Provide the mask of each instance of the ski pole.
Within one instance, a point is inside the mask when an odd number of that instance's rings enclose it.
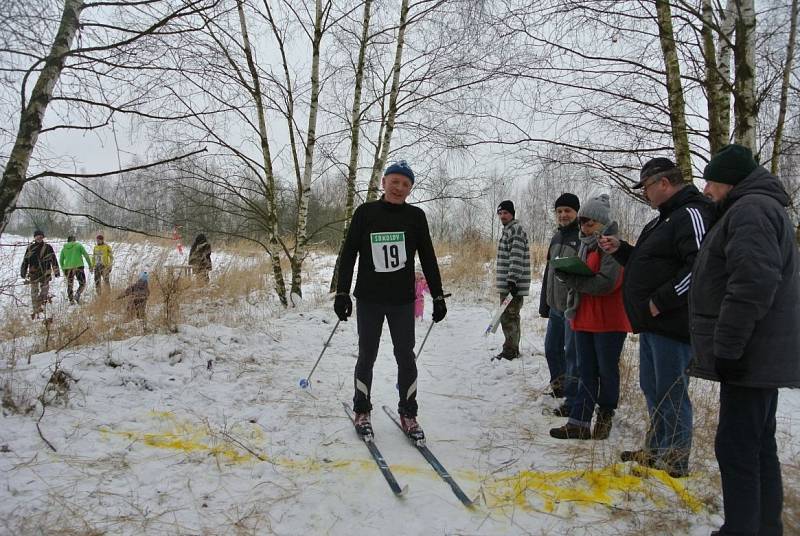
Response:
[[[435,322],[431,321],[429,328],[427,330],[426,334],[421,343],[419,349],[416,354],[415,360],[419,360],[418,359],[422,351],[430,333],[435,323]]]
[[[342,320],[338,320],[334,326],[332,331],[330,335],[325,343],[321,352],[314,365],[309,373],[307,377],[300,380],[299,384],[301,388],[305,389],[310,387],[310,380],[317,366],[324,354],[329,344],[341,321]]]

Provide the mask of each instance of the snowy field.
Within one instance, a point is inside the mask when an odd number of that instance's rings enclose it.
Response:
[[[542,415],[542,410],[558,404],[544,395],[548,372],[542,352],[545,321],[536,315],[538,296],[531,296],[523,308],[523,360],[489,362],[502,344],[502,335],[482,337],[494,301],[488,289],[453,289],[446,320],[435,326],[419,360],[420,421],[427,433],[429,446],[478,506],[466,509],[379,407],[396,407],[396,369],[386,328],[375,370],[373,391],[375,439],[407,495],[395,498],[341,407],[351,399],[357,344],[355,320],[340,324],[307,390],[297,385],[308,373],[336,322],[329,299],[323,299],[334,258],[318,255],[310,260],[310,295],[299,307],[283,310],[264,297],[263,306],[246,299],[230,315],[251,315],[251,320],[231,327],[214,323],[180,324],[176,333],[144,333],[125,339],[27,356],[25,339],[4,343],[0,366],[4,402],[0,441],[0,534],[154,534],[211,535],[234,534],[324,535],[675,534],[706,535],[721,524],[718,478],[708,444],[697,444],[690,478],[676,480],[659,471],[642,471],[616,461],[620,450],[638,446],[644,426],[637,383],[629,378],[609,441],[557,441],[547,431],[564,420]],[[186,261],[176,253],[153,246],[111,243],[117,253],[116,287],[141,268]],[[783,463],[798,465],[800,398],[797,392],[782,391],[779,408],[779,442]],[[13,388],[15,397],[44,395],[49,402],[39,423],[41,404],[25,416],[6,409],[6,398]],[[22,249],[3,245],[1,280],[18,283]],[[3,295],[3,308],[28,310],[27,288]],[[43,324],[26,320],[28,338],[40,336]],[[214,255],[215,266],[251,261]],[[57,362],[63,382],[47,386]],[[57,303],[63,302],[64,282],[53,284]],[[694,381],[695,392],[708,394],[712,384]],[[417,339],[421,341],[430,320],[418,324]],[[634,343],[624,357],[635,364]],[[28,240],[4,235],[3,244]],[[798,482],[787,479],[785,486],[797,489]]]

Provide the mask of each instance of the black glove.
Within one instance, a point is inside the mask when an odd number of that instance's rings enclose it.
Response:
[[[721,380],[727,382],[740,380],[747,374],[747,368],[743,356],[738,359],[733,359],[715,358],[715,370]]]
[[[440,296],[433,299],[433,311],[432,318],[435,323],[437,323],[444,319],[447,313],[447,309],[444,297]]]
[[[518,288],[515,282],[508,282],[507,286],[508,286],[509,293],[510,293],[512,297],[516,297],[518,292]]]
[[[550,308],[546,304],[539,307],[539,314],[541,318],[549,318],[549,312]]]
[[[348,293],[338,293],[335,298],[334,303],[334,310],[337,316],[340,321],[347,321],[348,317],[352,314],[352,302]]]

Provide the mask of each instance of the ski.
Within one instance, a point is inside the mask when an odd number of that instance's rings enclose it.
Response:
[[[441,478],[449,485],[456,496],[466,507],[471,508],[475,506],[475,501],[471,500],[460,487],[441,463],[430,450],[423,441],[416,442],[406,436]],[[384,411],[400,430],[405,434],[399,421],[395,413],[388,407],[384,405],[382,407]]]
[[[399,497],[404,495],[408,489],[407,485],[401,488],[380,451],[374,441],[374,438],[367,438],[359,435],[367,447],[372,457],[395,495]],[[355,426],[354,416],[351,409],[346,403],[342,402],[344,408],[346,413]]]

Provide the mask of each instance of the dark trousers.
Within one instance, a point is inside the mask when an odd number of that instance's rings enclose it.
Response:
[[[611,332],[597,333],[581,331],[575,331],[577,355],[580,380],[575,403],[572,407],[570,414],[569,422],[586,426],[591,422],[595,404],[602,410],[613,412],[617,408],[620,392],[619,359],[627,334],[623,332]]]
[[[578,371],[577,354],[575,346],[575,336],[570,326],[570,322],[565,317],[563,312],[550,308],[545,340],[545,355],[550,375],[550,385],[555,391],[562,390],[566,398],[565,403],[570,408],[574,405],[578,386]]]
[[[414,352],[415,338],[414,302],[400,305],[385,305],[366,302],[359,299],[356,304],[356,313],[359,342],[359,352],[355,370],[354,412],[361,413],[372,411],[372,406],[370,398],[374,364],[378,353],[384,318],[388,323],[398,369],[397,381],[399,392],[398,412],[403,416],[416,417],[418,409],[416,398],[417,390],[417,371]]]
[[[86,278],[83,266],[77,268],[72,268],[65,270],[65,273],[67,281],[67,291],[69,300],[72,302],[74,297],[75,300],[79,301],[86,284]],[[78,290],[73,297],[73,288],[75,278],[78,282]]]
[[[500,321],[505,338],[502,353],[512,358],[517,358],[519,355],[519,345],[521,336],[520,321],[520,311],[524,301],[524,297],[519,295],[512,298],[512,299],[501,316]]]
[[[782,480],[775,437],[778,391],[774,388],[752,388],[731,385],[723,382],[720,389],[719,423],[715,440],[715,451],[721,475],[725,522],[720,531],[720,535],[753,536],[779,536],[783,534],[781,515],[783,501]]]

